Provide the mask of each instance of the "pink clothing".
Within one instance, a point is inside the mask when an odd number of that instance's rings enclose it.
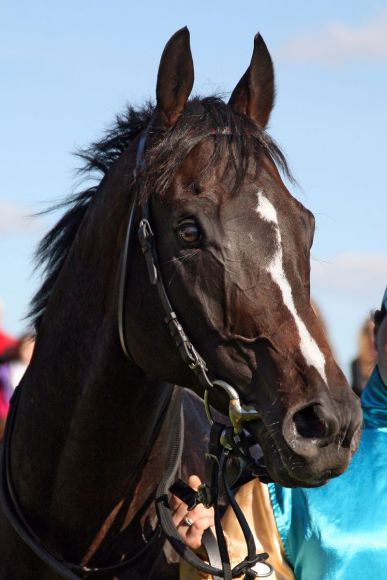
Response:
[[[8,349],[16,346],[18,342],[17,340],[7,335],[1,330],[0,331],[0,355],[4,354]]]
[[[11,382],[11,376],[10,367],[9,363],[5,363],[0,365],[0,420],[5,420],[7,416],[9,408],[9,400],[12,394],[13,390]]]

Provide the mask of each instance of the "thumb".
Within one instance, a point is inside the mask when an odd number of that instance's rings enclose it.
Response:
[[[196,491],[201,484],[202,483],[200,479],[197,475],[191,475],[188,480],[188,484]]]

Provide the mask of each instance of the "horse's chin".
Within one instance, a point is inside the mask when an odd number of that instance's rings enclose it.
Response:
[[[275,441],[273,434],[268,432],[262,420],[260,420],[248,424],[247,429],[257,442],[262,450],[263,456],[260,462],[260,471],[261,475],[259,477],[264,483],[271,482],[277,483],[285,487],[295,488],[296,487],[319,487],[325,484],[332,478],[341,474],[344,469],[334,472],[330,470],[317,474],[311,474],[307,466],[301,464],[297,469],[291,468],[300,460],[295,457],[294,460],[284,459],[284,456],[289,456],[289,449],[284,442],[283,447]]]

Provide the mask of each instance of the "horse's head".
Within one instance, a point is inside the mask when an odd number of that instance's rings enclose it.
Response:
[[[171,301],[190,339],[207,363],[211,377],[225,380],[237,389],[243,402],[259,410],[262,418],[248,424],[263,448],[267,468],[274,480],[286,485],[318,485],[343,471],[357,446],[361,418],[359,404],[332,355],[321,325],[310,304],[310,251],[314,230],[314,216],[288,192],[274,162],[285,163],[281,153],[264,130],[274,102],[274,73],[271,58],[261,37],[256,37],[252,61],[227,104],[216,98],[187,100],[194,82],[188,31],[183,28],[168,42],[161,60],[157,85],[157,101],[147,153],[143,191],[150,198],[152,226],[155,232],[161,271]],[[137,246],[131,261],[127,338],[131,353],[138,365],[151,374],[199,390],[195,375],[183,365],[165,328],[161,306],[156,292],[147,279],[144,261]],[[215,404],[224,410],[222,398],[215,399]]]

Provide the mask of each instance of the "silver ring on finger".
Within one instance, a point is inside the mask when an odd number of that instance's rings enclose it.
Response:
[[[193,525],[194,521],[189,517],[185,517],[183,520],[183,523],[187,526],[189,527]]]

